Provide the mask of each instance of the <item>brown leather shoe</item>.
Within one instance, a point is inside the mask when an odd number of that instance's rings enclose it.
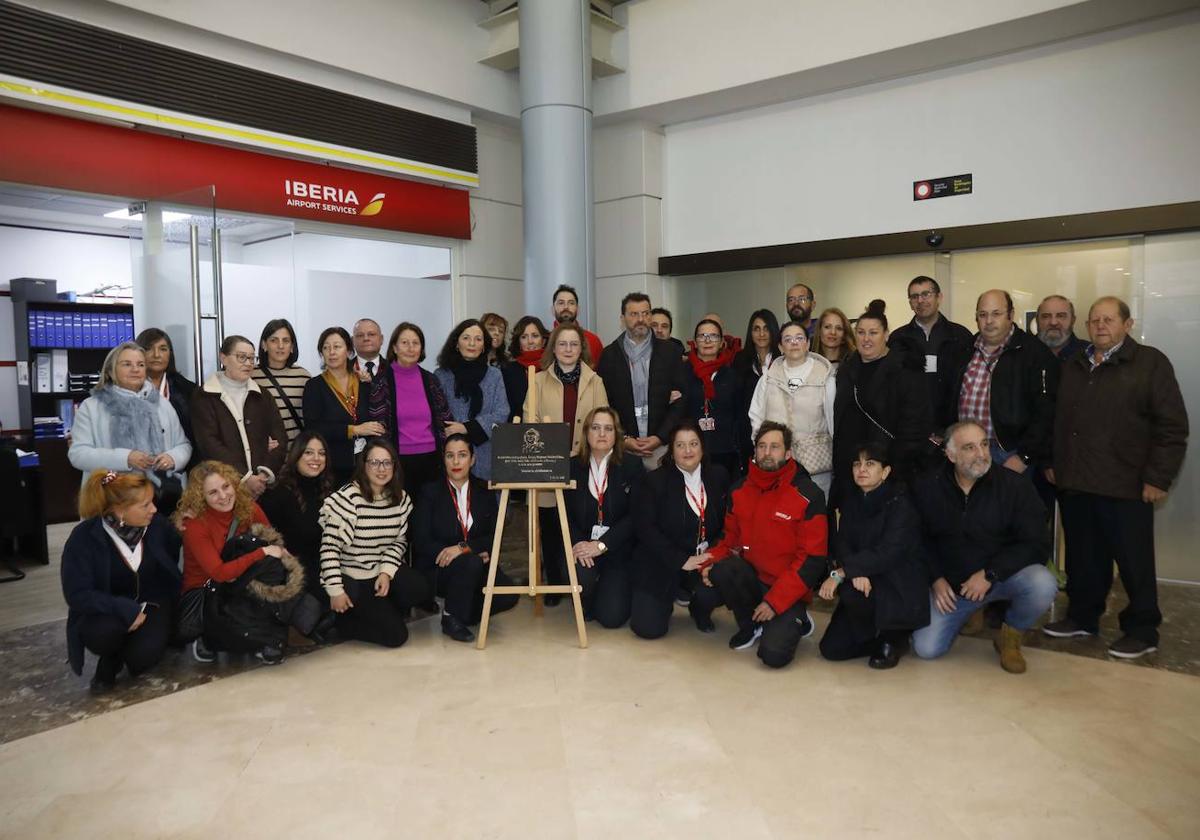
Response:
[[[984,610],[980,609],[972,613],[968,620],[959,631],[961,635],[975,636],[981,633],[984,628]]]
[[[1020,674],[1026,671],[1026,662],[1021,651],[1021,645],[1024,632],[1011,627],[1005,623],[1001,626],[994,641],[994,646],[999,654],[1001,667],[1009,673]]]

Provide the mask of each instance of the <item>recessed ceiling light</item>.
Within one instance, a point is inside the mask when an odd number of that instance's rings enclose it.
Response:
[[[128,208],[123,208],[103,214],[105,218],[136,220],[140,221],[143,218],[141,214],[130,215]],[[168,211],[163,211],[161,215],[163,223],[168,223],[185,220],[191,218],[191,214]]]

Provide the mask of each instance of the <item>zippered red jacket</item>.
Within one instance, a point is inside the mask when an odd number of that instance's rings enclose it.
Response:
[[[779,471],[767,472],[751,462],[748,475],[732,490],[725,522],[725,536],[712,551],[711,565],[736,553],[754,567],[760,580],[770,588],[764,598],[777,614],[783,613],[801,599],[809,602],[826,571],[828,532],[824,493],[791,457]]]

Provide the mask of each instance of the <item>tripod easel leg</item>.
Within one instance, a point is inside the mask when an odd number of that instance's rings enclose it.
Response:
[[[561,489],[555,489],[556,504],[562,535],[569,581],[572,588],[571,594],[577,627],[580,648],[584,648],[588,646],[586,629],[581,600],[581,589],[578,582],[570,539],[570,532],[567,520],[563,493]]]
[[[538,498],[539,491],[530,489],[527,493],[529,528],[528,526],[530,557],[529,580],[531,586],[542,583],[542,565],[543,557],[539,515]],[[536,618],[544,617],[544,596],[540,594],[533,594],[533,613]]]
[[[488,572],[487,581],[483,591],[485,595],[477,643],[477,649],[482,650],[485,646],[491,611],[493,595],[497,572],[500,561],[500,550],[510,491],[503,488],[501,495],[497,523],[488,565]]]

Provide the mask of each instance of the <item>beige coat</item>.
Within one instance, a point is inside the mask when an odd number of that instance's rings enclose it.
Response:
[[[535,386],[539,399],[535,406],[533,389],[528,393],[523,408],[523,417],[530,422],[536,421],[540,422],[547,416],[550,422],[563,422],[563,384],[554,374],[552,366],[535,374]],[[581,373],[578,388],[577,408],[572,436],[572,457],[579,453],[584,433],[583,423],[588,413],[595,408],[609,404],[603,380],[586,364],[580,361]],[[548,492],[539,497],[539,506],[553,507],[555,498]]]

